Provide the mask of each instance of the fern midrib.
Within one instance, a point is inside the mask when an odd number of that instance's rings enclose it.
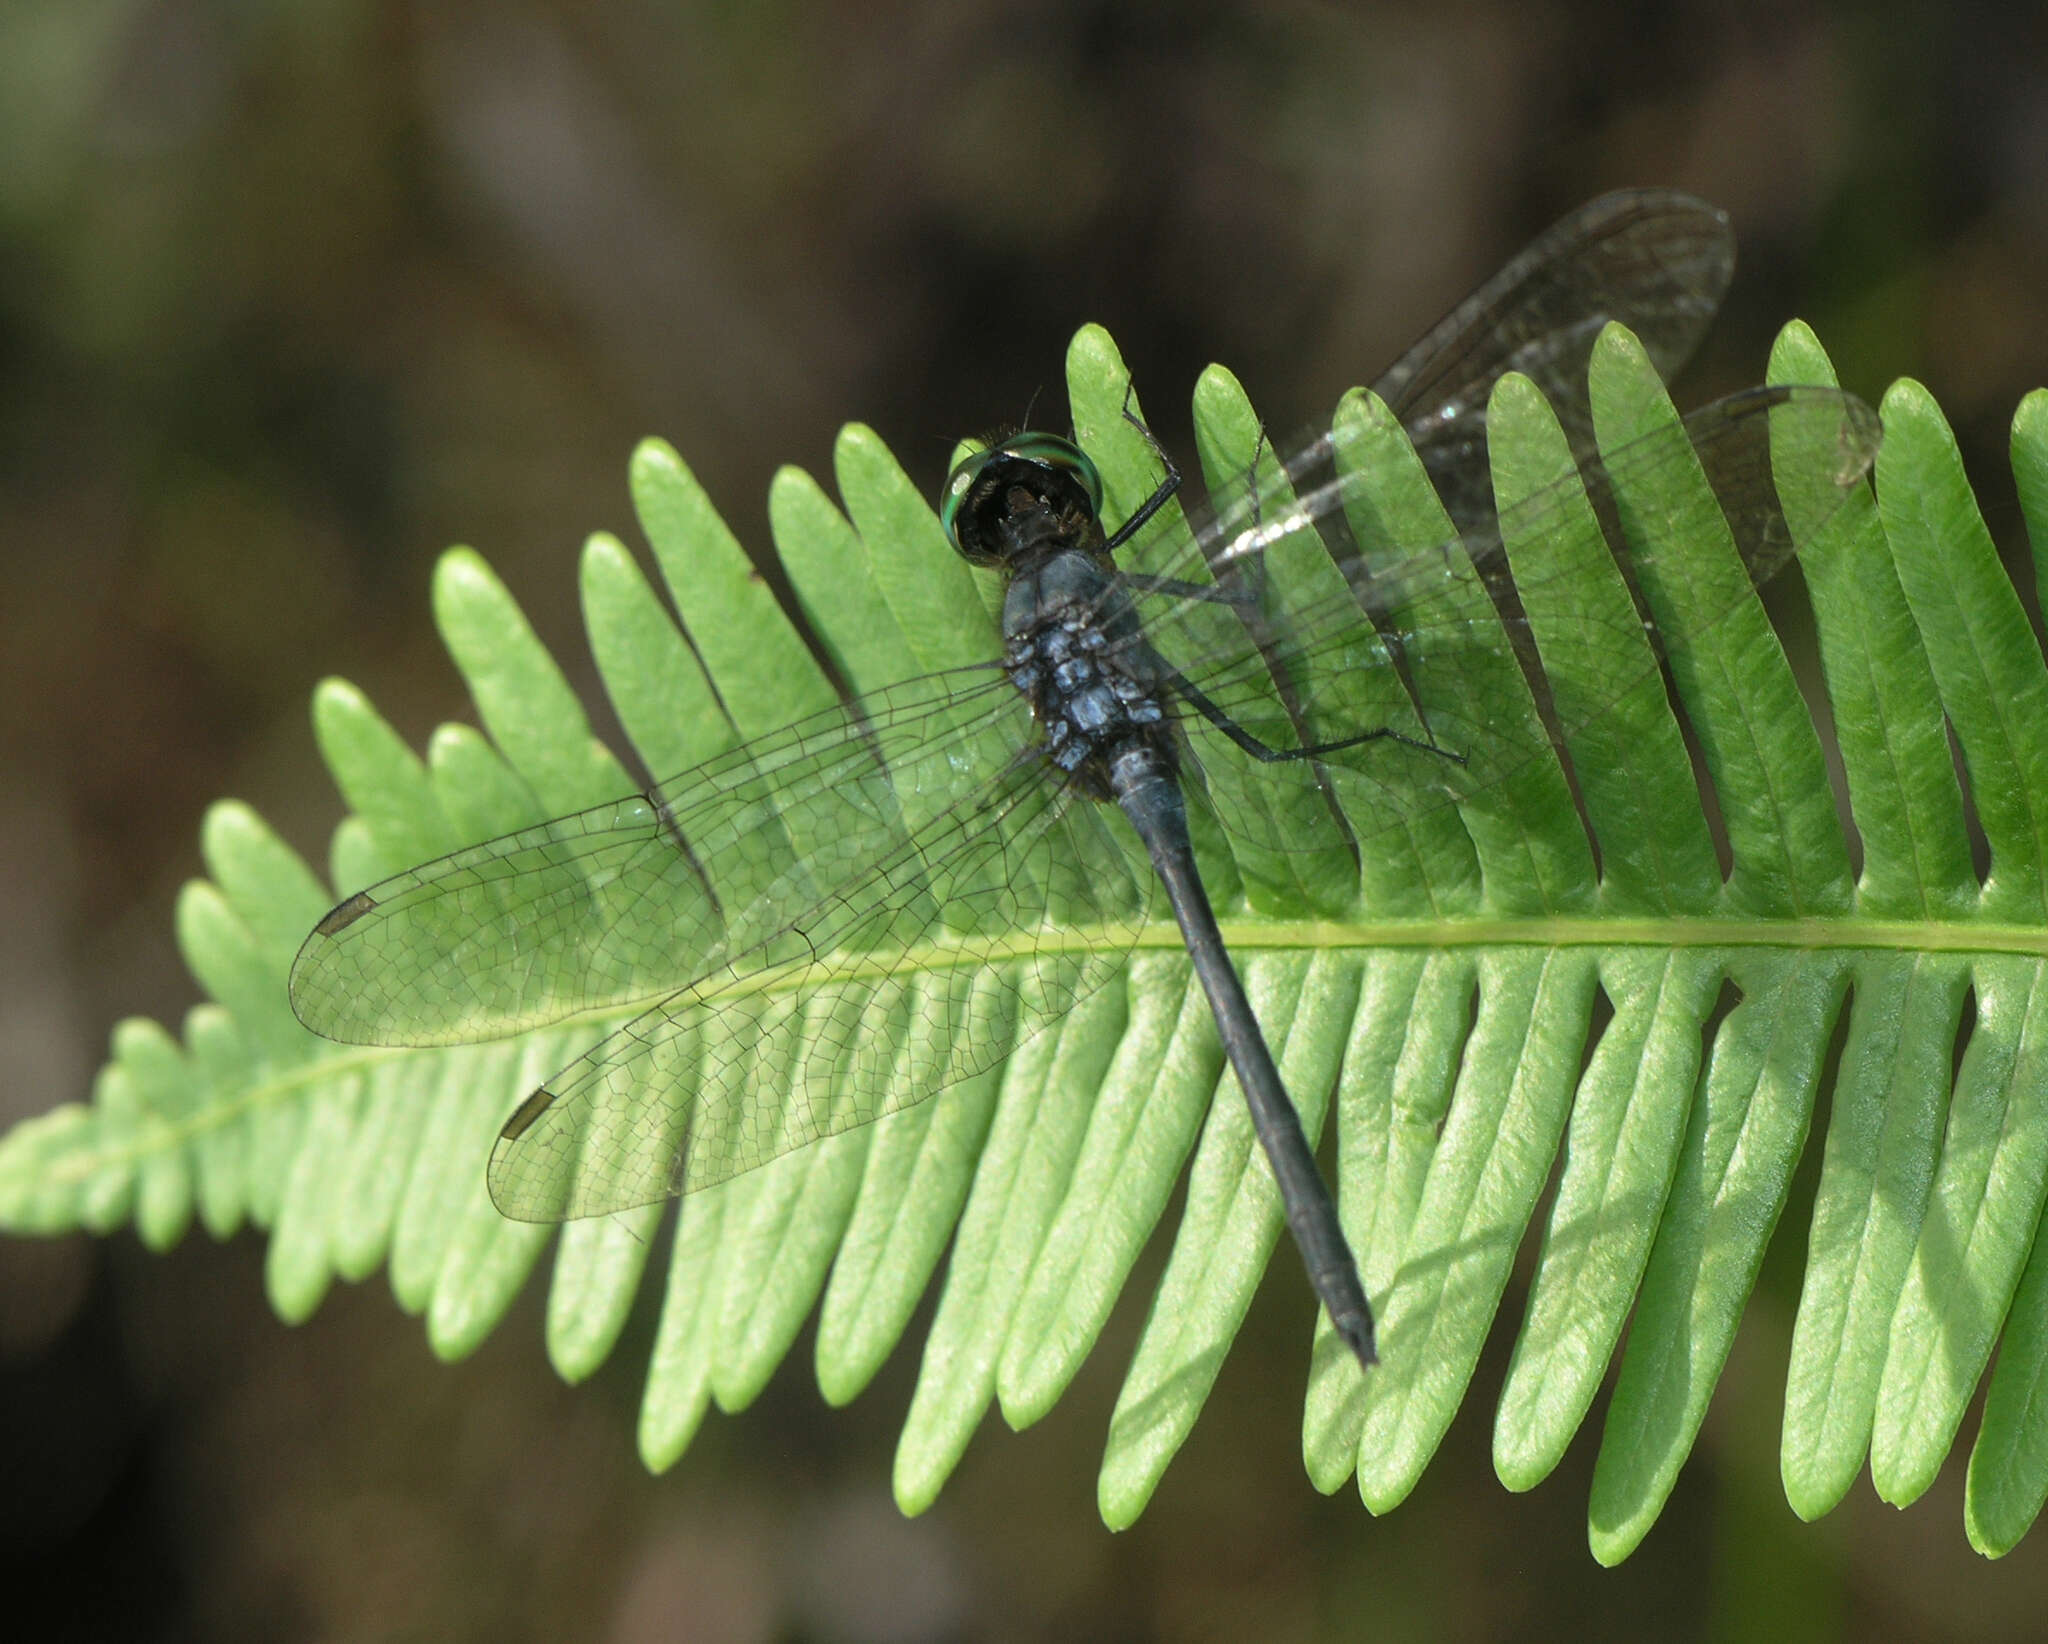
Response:
[[[1742,919],[1715,915],[1619,917],[1589,913],[1581,916],[1438,917],[1429,919],[1280,921],[1220,920],[1226,943],[1235,952],[1282,949],[1498,947],[1502,946],[1702,948],[1757,947],[1807,951],[1881,949],[1891,951],[2013,954],[2048,959],[2048,927],[1965,921],[1877,920],[1850,915]],[[1139,946],[1172,949],[1182,945],[1177,930],[1169,925],[1147,926]]]
[[[1869,950],[2048,957],[2048,928],[1951,920],[1876,920],[1852,916],[1775,919],[1704,916],[1607,917],[1592,915],[1334,920],[1226,919],[1220,923],[1227,944],[1235,954],[1311,950],[1436,949],[1519,947],[1773,948],[1814,952]],[[72,1158],[50,1172],[53,1178],[90,1176],[116,1159],[141,1160],[233,1122],[246,1113],[399,1056],[460,1051],[473,1044],[397,1047],[343,1046],[258,1081],[231,1098],[143,1134],[124,1137],[122,1146]],[[937,942],[812,964],[801,975],[804,988],[1020,960],[1053,952],[1095,952],[1108,945],[1098,927],[1076,925],[1051,933],[1020,933],[1008,944]],[[629,1019],[648,1008],[644,999],[610,1005],[526,1031],[557,1032]],[[1173,952],[1183,947],[1177,927],[1160,921],[1140,930],[1137,950]],[[776,971],[731,990],[771,993],[795,985],[788,971]]]

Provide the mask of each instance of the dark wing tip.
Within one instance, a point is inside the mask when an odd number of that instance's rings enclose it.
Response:
[[[334,937],[379,906],[377,900],[366,892],[359,892],[336,905],[315,925],[313,934],[322,937]]]
[[[536,1146],[546,1146],[547,1136],[529,1138],[529,1134],[556,1105],[561,1093],[542,1084],[525,1097],[502,1125],[485,1174],[490,1197],[499,1214],[513,1221],[532,1224],[560,1223],[591,1212],[588,1207],[578,1207],[574,1172],[551,1169],[530,1157]]]
[[[529,1094],[506,1120],[499,1134],[500,1143],[516,1142],[556,1100],[555,1092],[542,1085]]]

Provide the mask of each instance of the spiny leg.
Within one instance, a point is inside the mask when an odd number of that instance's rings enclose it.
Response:
[[[1128,378],[1121,414],[1124,420],[1137,429],[1162,466],[1163,476],[1160,484],[1106,542],[1104,551],[1112,555],[1130,540],[1179,490],[1183,479],[1180,472],[1144,422],[1129,408],[1134,392],[1134,380]]]
[[[1464,756],[1437,743],[1412,737],[1386,725],[1348,737],[1294,748],[1274,748],[1238,724],[1178,670],[1170,670],[1166,681],[1184,700],[1244,752],[1264,764],[1308,760],[1384,739],[1464,765]]]

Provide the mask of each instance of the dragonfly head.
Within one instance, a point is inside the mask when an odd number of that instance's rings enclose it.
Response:
[[[1089,534],[1099,538],[1103,487],[1097,468],[1074,442],[1046,432],[1026,431],[1011,435],[961,462],[951,473],[941,494],[940,521],[954,547],[971,563],[995,567],[1011,564],[1044,547],[1080,546]]]

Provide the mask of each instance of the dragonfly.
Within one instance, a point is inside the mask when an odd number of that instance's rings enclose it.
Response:
[[[857,696],[621,799],[442,857],[348,896],[319,921],[293,963],[290,1001],[307,1028],[345,1043],[398,1046],[471,1044],[601,1012],[623,1021],[517,1104],[487,1165],[491,1198],[506,1216],[543,1223],[606,1214],[700,1191],[984,1074],[1120,975],[1143,934],[1170,918],[1208,1002],[1317,1297],[1362,1370],[1378,1358],[1372,1310],[1331,1195],[1223,938],[1209,892],[1222,845],[1249,881],[1338,882],[1419,815],[1510,804],[1519,776],[1658,669],[1654,624],[1566,637],[1640,658],[1586,691],[1555,684],[1552,643],[1527,614],[1543,587],[1515,579],[1505,543],[1547,531],[1575,506],[1609,517],[1630,486],[1694,464],[1711,485],[1750,580],[1761,583],[1825,520],[1789,524],[1773,485],[1772,442],[1819,443],[1843,497],[1872,463],[1880,431],[1868,406],[1832,388],[1761,388],[1717,402],[1669,429],[1595,455],[1585,377],[1595,337],[1613,320],[1630,327],[1667,380],[1693,351],[1731,278],[1734,244],[1724,213],[1677,191],[1637,190],[1602,197],[1561,220],[1454,310],[1381,377],[1374,388],[1442,503],[1443,540],[1399,548],[1375,536],[1361,456],[1370,427],[1343,418],[1284,458],[1262,449],[1239,487],[1197,527],[1169,507],[1181,477],[1146,431],[1161,474],[1153,492],[1111,530],[1100,471],[1078,444],[1045,431],[1014,434],[962,459],[939,496],[950,544],[1003,585],[1000,655]],[[1578,469],[1497,512],[1486,472],[1487,397],[1505,372],[1525,373],[1556,407]],[[1667,569],[1619,540],[1612,548],[1632,586]]]

